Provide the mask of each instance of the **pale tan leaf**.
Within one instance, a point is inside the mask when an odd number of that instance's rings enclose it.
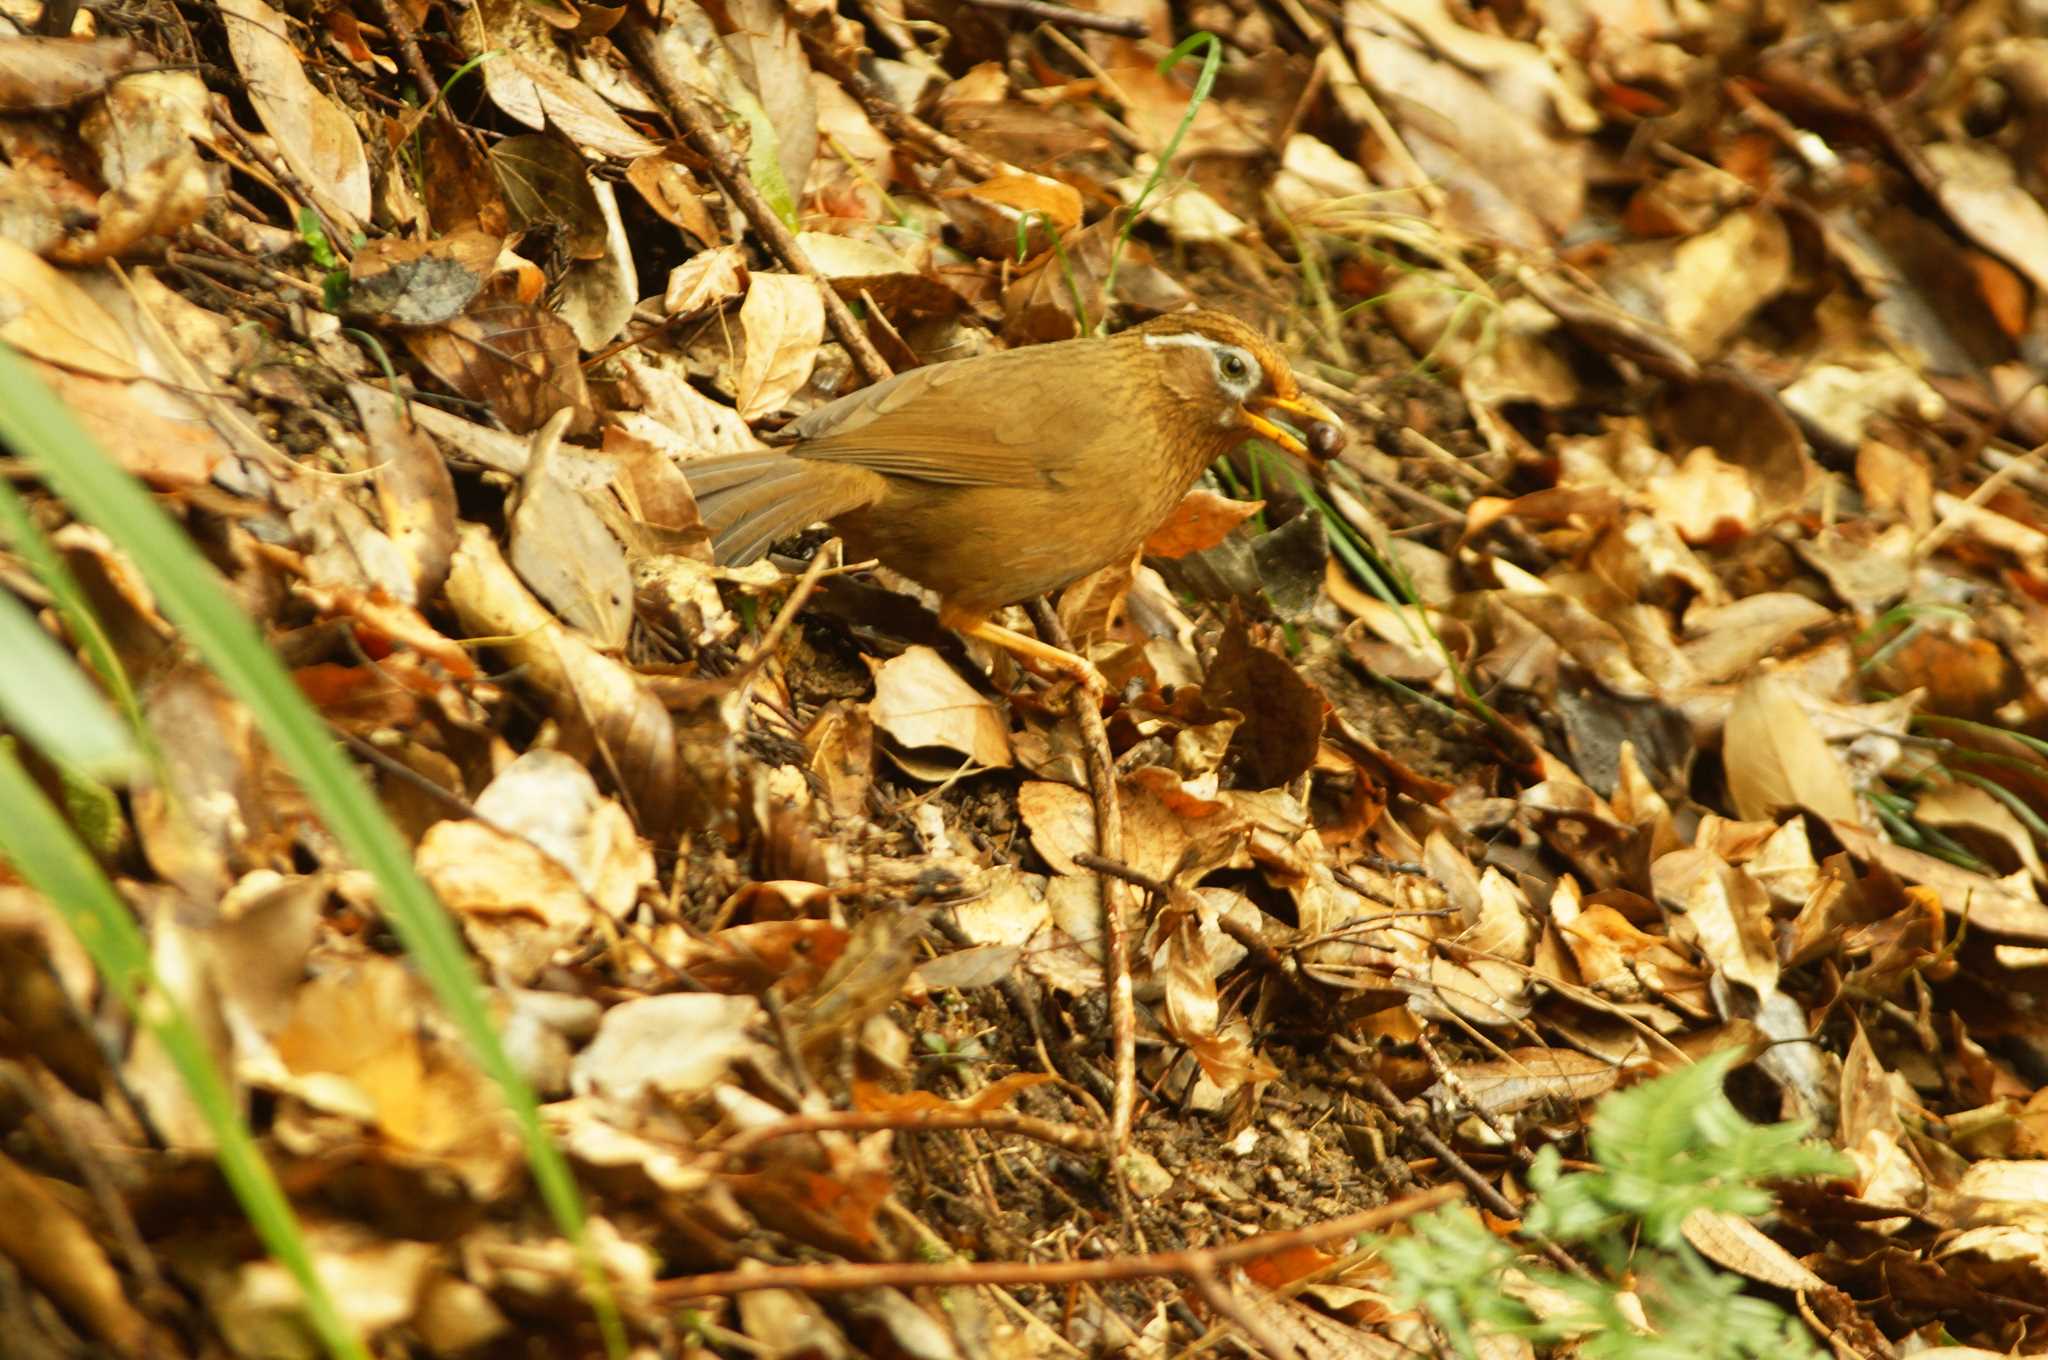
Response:
[[[753,273],[740,315],[745,345],[736,381],[738,413],[750,421],[777,410],[809,380],[824,333],[824,306],[817,286],[808,279],[784,274]]]
[[[1007,723],[993,703],[972,688],[931,647],[913,646],[875,669],[876,695],[869,708],[876,726],[904,747],[913,750],[935,747],[954,752],[983,768],[1007,767],[1011,761]]]
[[[1705,849],[1685,848],[1660,857],[1651,867],[1651,884],[1656,900],[1672,914],[1674,939],[1690,937],[1717,971],[1763,995],[1775,990],[1780,973],[1769,896],[1763,885]]]
[[[632,129],[597,93],[568,71],[539,57],[520,52],[502,52],[483,63],[484,84],[491,99],[509,118],[537,131],[552,127],[570,138],[578,147],[607,157],[634,158],[658,154],[660,145]]]
[[[140,375],[134,342],[118,321],[81,289],[73,278],[9,239],[0,236],[0,339],[30,356],[87,375],[126,380]]]
[[[776,0],[730,0],[725,9],[731,27],[723,37],[741,77],[756,94],[775,133],[778,158],[790,197],[801,206],[819,141],[817,100],[812,86],[810,65],[784,6]]]
[[[1682,1225],[1683,1236],[1704,1256],[1715,1263],[1748,1278],[1784,1290],[1822,1291],[1829,1286],[1785,1249],[1744,1218],[1731,1213],[1702,1207],[1689,1214]]]
[[[1738,812],[1748,820],[1773,820],[1783,808],[1803,807],[1835,821],[1856,822],[1860,817],[1858,801],[1843,766],[1808,717],[1791,682],[1768,673],[1751,681],[1739,694],[1729,714],[1723,737],[1724,762],[1731,797]]]

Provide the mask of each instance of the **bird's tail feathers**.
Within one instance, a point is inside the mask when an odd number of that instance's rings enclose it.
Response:
[[[711,533],[715,560],[723,565],[744,565],[759,558],[776,542],[813,523],[830,519],[873,501],[875,488],[859,484],[863,479],[847,475],[851,469],[809,462],[774,450],[720,456],[686,463],[682,469],[696,500],[702,521]]]

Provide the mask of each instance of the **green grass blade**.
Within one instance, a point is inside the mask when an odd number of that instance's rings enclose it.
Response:
[[[538,1101],[497,1036],[463,944],[449,917],[414,870],[407,846],[283,666],[180,528],[139,483],[115,466],[10,347],[0,346],[0,433],[80,517],[100,528],[127,552],[182,635],[251,713],[279,758],[294,775],[330,831],[358,866],[376,878],[387,918],[492,1080],[500,1088],[517,1124],[542,1198],[564,1234],[576,1242],[610,1354],[624,1355],[624,1339],[617,1311],[586,1233],[581,1199],[566,1160],[541,1124]]]
[[[148,745],[147,725],[136,692],[85,593],[49,539],[36,524],[24,500],[8,480],[0,479],[0,533],[51,596],[54,607],[138,741]]]
[[[368,1360],[368,1352],[347,1323],[314,1268],[311,1255],[288,1202],[237,1109],[229,1085],[218,1070],[196,1026],[155,983],[144,938],[129,911],[81,841],[43,795],[7,741],[0,741],[0,854],[59,912],[92,958],[107,986],[160,1043],[215,1137],[220,1170],[266,1248],[300,1286],[309,1324],[328,1353],[343,1360]]]
[[[1172,160],[1202,106],[1209,98],[1221,66],[1223,44],[1215,34],[1199,30],[1174,47],[1159,63],[1157,69],[1161,75],[1167,74],[1189,55],[1200,48],[1204,53],[1194,88],[1178,125],[1159,155],[1157,163],[1130,209],[1128,218],[1119,231],[1111,253],[1102,290],[1105,310],[1114,304],[1114,287],[1122,255],[1131,234],[1142,219],[1146,205],[1166,176]]]
[[[118,720],[102,694],[94,688],[62,648],[13,594],[0,590],[0,655],[8,659],[0,671],[0,720],[57,763],[97,781],[119,784],[132,774],[139,764],[139,751],[128,729]]]

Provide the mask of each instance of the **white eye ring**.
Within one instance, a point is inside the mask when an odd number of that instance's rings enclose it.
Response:
[[[1217,361],[1219,372],[1225,379],[1234,383],[1246,381],[1251,375],[1251,364],[1242,352],[1233,349],[1220,351]]]

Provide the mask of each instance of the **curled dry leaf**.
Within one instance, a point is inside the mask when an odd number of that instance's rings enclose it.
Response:
[[[729,767],[707,765],[684,767],[678,759],[676,730],[667,710],[636,674],[567,631],[518,581],[483,526],[463,527],[447,585],[448,600],[470,636],[492,638],[568,729],[583,734],[599,751],[605,768],[616,770],[640,826],[651,836],[675,825],[679,816],[710,821],[731,804],[723,782],[730,778]]]
[[[521,1160],[519,1145],[495,1088],[479,1071],[459,1041],[428,1022],[431,1011],[420,984],[398,960],[368,956],[311,978],[294,995],[290,1016],[273,1039],[283,1069],[274,1086],[307,1108],[280,1111],[279,1135],[311,1148],[334,1141],[336,1132],[324,1116],[339,1115],[365,1124],[395,1153],[452,1171],[474,1195],[488,1201],[516,1182]]]
[[[1314,765],[1328,705],[1322,694],[1284,657],[1254,643],[1240,618],[1225,633],[1205,682],[1205,696],[1216,706],[1238,709],[1246,718],[1231,737],[1230,752],[1237,762],[1241,786],[1252,788],[1273,788],[1290,783]]]
[[[0,111],[10,115],[64,109],[101,94],[116,77],[144,62],[134,42],[127,38],[78,39],[13,34],[0,47]]]
[[[591,772],[581,763],[558,751],[538,749],[525,753],[500,772],[475,800],[476,816],[499,829],[531,842],[564,867],[601,910],[618,918],[631,908],[642,886],[654,880],[653,852],[640,838],[624,809],[615,801],[602,795]]]
[[[610,470],[599,462],[562,449],[560,435],[570,413],[563,410],[537,435],[509,520],[508,561],[526,583],[562,619],[604,650],[616,652],[625,644],[633,618],[634,584],[624,551],[588,497],[603,494]]]
[[[511,430],[522,434],[536,429],[565,408],[576,413],[569,432],[581,433],[592,417],[577,338],[567,323],[553,313],[522,302],[488,303],[454,318],[441,327],[404,333],[406,347],[452,389],[491,408]]]
[[[1197,487],[1188,493],[1165,521],[1148,535],[1143,548],[1146,555],[1173,558],[1215,547],[1239,525],[1264,508],[1266,501],[1238,501]]]
[[[11,240],[0,236],[0,298],[7,302],[4,324],[0,324],[0,338],[29,356],[83,374],[124,381],[140,375],[136,346],[119,322],[79,287],[78,282]]]
[[[748,1030],[762,1017],[761,1003],[751,996],[728,996],[709,993],[680,993],[631,1000],[608,1009],[594,1039],[575,1060],[571,1088],[580,1096],[599,1095],[630,1112],[648,1108],[656,1102],[685,1101],[712,1087],[738,1059],[758,1046]]]
[[[528,986],[565,950],[578,943],[600,919],[568,870],[534,844],[477,819],[441,821],[428,830],[415,853],[416,868],[461,925],[473,949],[513,985]]]
[[[660,153],[660,145],[631,128],[596,92],[570,72],[566,56],[534,8],[511,0],[485,0],[462,11],[454,26],[457,36],[468,55],[482,58],[483,87],[493,103],[509,117],[536,132],[556,129],[577,146],[600,155],[630,159]]]
[[[167,1337],[152,1337],[149,1322],[126,1298],[124,1282],[82,1219],[36,1175],[6,1156],[0,1156],[0,1250],[20,1266],[29,1281],[83,1323],[85,1331],[120,1356],[140,1356],[171,1343]]]
[[[803,203],[819,141],[817,98],[813,89],[810,65],[786,7],[775,0],[728,0],[725,10],[730,27],[723,39],[741,78],[755,94],[773,130],[779,168],[791,203]]]
[[[1673,915],[1673,939],[1690,940],[1718,973],[1762,996],[1776,991],[1779,968],[1769,894],[1763,884],[1706,849],[1690,847],[1662,856],[1651,867],[1651,885],[1656,898]]]
[[[722,306],[745,293],[747,275],[744,252],[738,246],[722,246],[700,252],[671,271],[662,300],[662,310],[669,316],[687,316]]]
[[[915,646],[875,668],[875,697],[869,707],[875,726],[910,751],[934,748],[955,752],[982,768],[1006,768],[1011,762],[1007,723],[994,704],[971,688],[932,648]]]
[[[628,324],[639,299],[639,279],[626,226],[619,212],[616,186],[606,181],[593,184],[600,231],[600,249],[594,258],[573,260],[560,279],[558,309],[586,351],[599,351],[620,335]]]
[[[455,542],[456,499],[452,477],[434,442],[424,431],[411,424],[404,411],[386,392],[360,383],[349,385],[349,394],[362,421],[367,446],[378,451],[373,480],[385,532],[404,559],[412,592],[407,604],[435,597],[445,579]]]

